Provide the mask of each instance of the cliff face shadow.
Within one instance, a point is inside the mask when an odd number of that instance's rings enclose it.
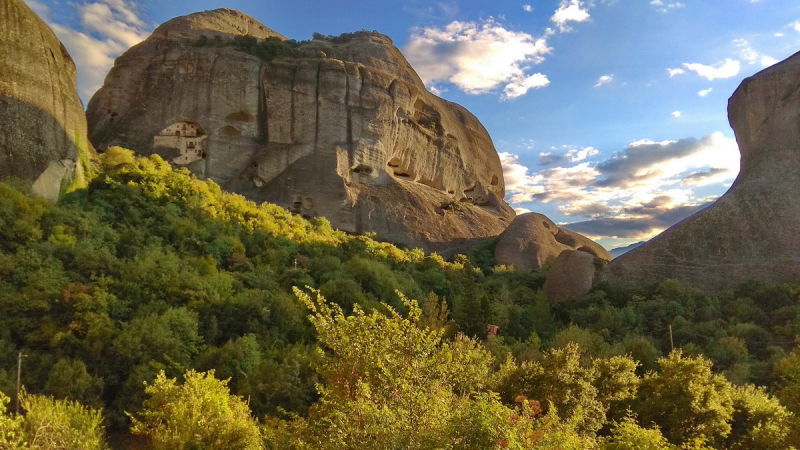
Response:
[[[53,162],[65,159],[77,160],[79,146],[88,146],[87,142],[81,143],[75,142],[63,128],[58,119],[48,112],[33,105],[5,95],[0,95],[0,179],[15,177],[34,180]]]

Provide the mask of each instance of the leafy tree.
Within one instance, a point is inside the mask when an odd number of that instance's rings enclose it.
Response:
[[[767,394],[764,389],[750,385],[733,387],[733,405],[734,409],[731,427],[732,431],[726,440],[726,447],[732,449],[785,449],[790,447],[789,442],[792,424],[796,422],[796,418],[773,397]]]
[[[22,416],[14,415],[7,411],[7,406],[11,400],[6,395],[0,392],[0,448],[11,450],[20,450],[26,448],[25,441],[25,435],[23,429],[23,424],[24,420]]]
[[[670,444],[657,428],[643,428],[637,424],[634,418],[627,417],[622,420],[613,424],[611,436],[603,439],[601,447],[605,450],[667,450],[676,449],[676,447]]]
[[[74,400],[80,400],[82,403],[100,407],[102,405],[101,398],[103,386],[103,382],[100,378],[93,377],[87,372],[85,364],[79,360],[75,360],[59,359],[50,371],[44,390],[47,393],[61,399],[68,398]]]
[[[523,435],[517,431],[531,422],[527,417],[518,421],[519,427],[508,421],[513,412],[501,404],[494,394],[481,394],[492,365],[492,357],[475,341],[462,335],[452,342],[442,342],[443,330],[418,326],[422,311],[415,302],[400,295],[400,301],[410,310],[406,319],[386,304],[388,316],[375,311],[368,315],[356,305],[352,316],[346,316],[338,305],[327,302],[318,292],[313,292],[314,298],[296,289],[296,294],[312,312],[310,319],[317,331],[320,342],[332,351],[333,357],[319,369],[326,385],[319,387],[321,399],[311,410],[304,424],[305,431],[298,439],[308,445],[320,448],[440,448],[458,444],[468,448],[487,448],[505,440],[520,441]],[[463,411],[472,411],[469,419],[476,427],[467,428],[454,425],[465,419]]]
[[[641,382],[638,408],[641,421],[645,426],[658,425],[666,437],[674,444],[683,444],[699,438],[705,438],[713,442],[720,442],[732,432],[730,424],[734,411],[732,386],[720,375],[713,374],[711,370],[712,362],[702,357],[684,357],[678,349],[658,361],[661,368],[660,372],[648,374]]]
[[[189,369],[184,375],[185,382],[181,385],[176,384],[176,379],[167,377],[163,371],[158,374],[153,384],[146,386],[145,391],[150,397],[143,404],[144,408],[140,414],[131,418],[132,422],[131,433],[148,436],[152,439],[156,448],[256,449],[263,447],[257,422],[251,417],[247,403],[239,397],[230,395],[226,381],[215,379],[213,370],[202,374]]]
[[[35,449],[48,449],[63,448],[79,450],[91,450],[108,448],[105,442],[102,412],[70,400],[57,400],[51,397],[35,395],[23,394],[20,399],[22,407],[25,411],[23,427],[28,448]]]

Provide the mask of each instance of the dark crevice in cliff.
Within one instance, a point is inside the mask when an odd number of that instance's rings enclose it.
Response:
[[[260,93],[259,98],[259,103],[257,111],[257,123],[259,128],[258,139],[259,144],[269,145],[269,114],[268,110],[269,92],[265,87],[265,82],[266,64],[262,64],[260,67],[258,84]]]
[[[320,85],[321,63],[317,63],[317,68],[315,82],[315,102],[314,106],[315,112],[315,118],[314,131],[315,135],[314,142],[314,149],[315,153],[319,151],[318,144],[319,146],[319,131],[320,109]]]
[[[346,134],[349,147],[348,150],[352,161],[353,150],[354,152],[353,143],[352,120],[351,102],[350,99],[350,85],[351,79],[347,64],[344,65],[345,78],[345,99],[346,121]]]

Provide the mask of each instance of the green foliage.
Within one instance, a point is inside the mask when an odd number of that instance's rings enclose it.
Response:
[[[745,386],[737,386],[733,388],[733,418],[731,426],[732,430],[726,441],[726,447],[732,449],[785,449],[790,447],[789,442],[792,424],[796,422],[796,418],[773,397],[768,395],[764,390],[750,385]]]
[[[701,357],[684,357],[680,351],[674,351],[668,356],[659,360],[661,372],[649,374],[641,381],[641,392],[637,408],[642,422],[646,425],[659,425],[664,434],[672,443],[683,444],[699,438],[704,438],[712,442],[721,442],[731,433],[731,425],[734,409],[732,386],[722,376],[711,373],[712,362]]]
[[[452,342],[442,341],[443,329],[418,326],[422,311],[415,302],[400,295],[400,299],[409,312],[405,318],[386,304],[387,316],[376,311],[368,314],[355,305],[352,316],[346,316],[338,305],[328,302],[317,292],[312,292],[313,297],[297,289],[297,295],[312,313],[310,319],[317,331],[320,342],[330,349],[334,356],[319,369],[326,385],[319,387],[321,399],[310,411],[303,434],[296,438],[315,448],[437,448],[454,446],[458,448],[484,448],[496,446],[501,442],[521,442],[525,439],[521,430],[530,425],[530,417],[521,417],[516,424],[508,422],[513,412],[500,403],[496,395],[481,393],[488,380],[493,358],[475,341],[462,335]]]
[[[6,395],[0,392],[0,448],[11,450],[19,450],[26,448],[25,434],[23,428],[24,421],[23,417],[10,414],[7,410],[7,406],[11,400]]]
[[[666,440],[657,428],[643,428],[637,424],[634,418],[627,417],[619,422],[614,423],[611,436],[604,439],[602,443],[603,450],[668,450],[677,448]]]
[[[132,417],[133,424],[131,430],[134,434],[145,435],[152,439],[155,448],[255,449],[262,448],[261,437],[257,422],[251,417],[247,403],[239,397],[230,395],[226,381],[215,379],[213,371],[200,373],[190,370],[184,376],[185,382],[181,385],[176,384],[176,379],[167,377],[163,371],[159,373],[152,385],[146,386],[145,391],[150,397],[144,402],[144,410],[136,417]]]
[[[280,57],[301,57],[305,55],[297,49],[298,43],[294,41],[277,38],[270,38],[261,40],[251,35],[240,36],[236,36],[231,39],[224,39],[220,37],[215,37],[215,39],[209,39],[206,35],[202,35],[195,41],[194,46],[199,47],[206,47],[210,46],[221,47],[231,47],[254,55],[266,61],[270,61],[275,58]]]
[[[65,448],[79,450],[91,450],[108,448],[105,442],[102,412],[69,400],[56,400],[51,397],[25,394],[21,396],[21,405],[25,412],[23,427],[28,448],[35,449],[44,449]]]
[[[672,443],[694,448],[711,445],[739,448],[797,445],[798,421],[770,397],[747,383],[764,386],[795,414],[800,403],[800,356],[792,349],[800,332],[800,282],[775,286],[750,282],[713,297],[670,281],[649,286],[602,286],[582,299],[551,305],[540,291],[547,273],[495,268],[490,243],[452,261],[375,240],[374,235],[353,236],[334,230],[326,219],[305,220],[271,204],[257,205],[154,157],[137,159],[128,149],[110,148],[99,159],[88,186],[65,195],[57,205],[34,197],[22,183],[0,185],[0,389],[13,390],[16,354],[24,351],[23,380],[28,390],[105,408],[108,424],[115,431],[127,428],[126,410],[137,416],[147,396],[142,387],[163,371],[165,377],[178,377],[190,370],[217,370],[234,396],[245,397],[257,418],[270,415],[266,441],[274,448],[309,445],[468,447],[590,448],[610,434],[616,444],[653,438],[656,425]],[[307,310],[294,298],[292,287],[314,285],[327,300],[331,321],[323,331],[306,319]],[[674,344],[685,355],[659,368],[659,360]],[[397,289],[423,301],[422,309],[394,293]],[[253,40],[221,41],[206,44],[253,46]],[[497,325],[501,332],[484,340],[487,324]],[[328,348],[324,354],[316,351],[318,341]],[[331,429],[337,440],[322,439]],[[430,421],[431,432],[419,425]]]

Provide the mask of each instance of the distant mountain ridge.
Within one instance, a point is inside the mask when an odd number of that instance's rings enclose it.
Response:
[[[614,258],[617,258],[630,251],[639,247],[648,241],[640,241],[631,244],[627,246],[619,247],[609,250],[609,254]]]

